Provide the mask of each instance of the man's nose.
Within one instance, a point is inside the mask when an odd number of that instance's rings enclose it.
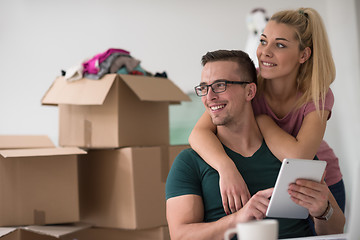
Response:
[[[212,86],[209,86],[208,90],[207,99],[212,100],[212,99],[216,99],[218,97],[218,93],[214,93]]]

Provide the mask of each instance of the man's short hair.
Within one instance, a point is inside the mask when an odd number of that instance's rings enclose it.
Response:
[[[238,65],[241,71],[242,76],[242,80],[245,81],[253,82],[257,85],[257,72],[254,64],[248,54],[240,50],[218,50],[216,51],[208,52],[203,56],[202,57],[201,62],[204,67],[207,62],[226,61],[232,61],[238,63]]]

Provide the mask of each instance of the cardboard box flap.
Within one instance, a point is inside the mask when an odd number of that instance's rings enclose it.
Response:
[[[86,154],[87,152],[79,148],[75,147],[59,147],[57,148],[49,148],[29,149],[18,149],[4,150],[0,150],[0,155],[4,157],[4,158],[21,157],[25,157],[46,156],[65,155]]]
[[[58,77],[50,87],[42,99],[42,104],[45,105],[71,104],[76,105],[102,105],[117,75],[115,74],[107,74],[102,78],[98,80],[93,80],[84,78],[80,80],[72,82],[68,82],[64,77]]]
[[[16,230],[16,228],[10,227],[0,227],[0,238]]]
[[[44,135],[0,135],[0,149],[13,149],[34,148],[48,148],[55,147],[54,143],[52,142],[48,136]]]
[[[76,224],[60,225],[53,225],[39,226],[35,225],[23,227],[21,228],[28,231],[30,231],[44,235],[47,235],[52,236],[58,238],[87,228],[90,228],[91,226],[90,224],[82,223],[74,223]]]
[[[176,86],[173,82],[166,78],[156,77],[149,77],[133,75],[119,75],[122,80],[131,88],[141,101],[155,101],[174,102],[187,101],[191,101],[188,95],[185,94],[180,88]]]

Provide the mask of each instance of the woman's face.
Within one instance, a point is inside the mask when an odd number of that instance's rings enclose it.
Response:
[[[257,54],[261,76],[266,79],[278,79],[282,78],[287,80],[296,79],[297,74],[299,67],[302,62],[303,51],[299,51],[299,41],[295,37],[295,31],[293,27],[282,23],[278,23],[274,21],[269,21],[260,38],[260,42],[257,49]]]

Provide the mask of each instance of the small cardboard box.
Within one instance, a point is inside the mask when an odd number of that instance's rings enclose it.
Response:
[[[83,231],[79,232],[78,236],[78,240],[136,240],[170,240],[169,230],[167,226],[162,226],[148,229],[136,230],[129,230],[109,228],[99,228],[95,227],[89,228]]]
[[[88,154],[80,157],[79,167],[80,209],[80,217],[81,221],[99,227],[129,229],[143,229],[166,225],[165,202],[165,183],[162,179],[162,161],[167,160],[162,154],[162,149],[159,147],[131,147],[107,150],[90,150]]]
[[[75,146],[87,148],[115,148],[129,146],[146,146],[169,145],[169,111],[168,107],[170,103],[178,103],[181,101],[190,101],[190,98],[185,94],[174,84],[169,79],[157,77],[151,77],[128,75],[108,74],[99,80],[82,79],[74,82],[68,82],[62,77],[57,78],[42,99],[42,105],[59,105],[59,145],[64,146]]]
[[[79,221],[78,184],[77,159],[78,154],[85,154],[86,152],[78,148],[40,148],[36,149],[20,149],[0,150],[0,174],[1,178],[0,185],[0,226],[14,226],[38,224],[36,225],[74,222]]]
[[[50,148],[55,147],[55,146],[48,136],[44,135],[0,135],[0,149],[15,149],[36,148]]]
[[[91,227],[90,225],[81,223],[75,223],[77,224],[59,225],[41,226],[37,226],[15,227],[17,228],[11,227],[0,227],[0,240],[87,240],[84,234],[81,234],[83,231]],[[80,235],[83,237],[79,238],[79,236]],[[104,238],[98,238],[101,239],[106,239]]]

